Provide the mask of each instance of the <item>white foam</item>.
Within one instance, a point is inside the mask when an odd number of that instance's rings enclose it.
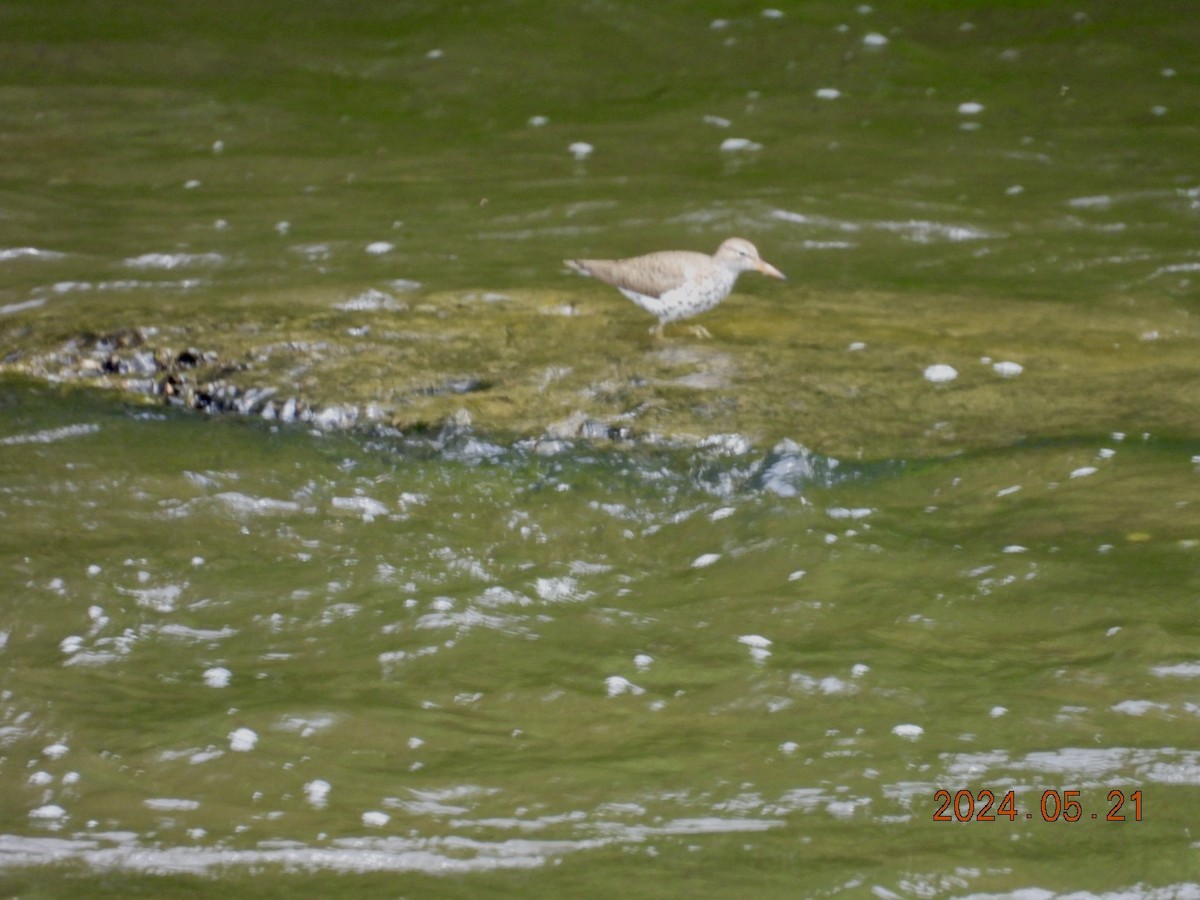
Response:
[[[194,642],[210,643],[226,639],[234,636],[238,633],[236,629],[226,626],[220,629],[197,629],[177,623],[169,623],[161,626],[160,633],[166,635]]]
[[[1195,263],[1188,263],[1172,264],[1160,267],[1153,272],[1146,280],[1152,279],[1164,274],[1200,272],[1200,262]]]
[[[1104,209],[1110,207],[1113,202],[1113,198],[1108,195],[1096,195],[1073,198],[1068,201],[1068,205],[1073,208],[1080,209]]]
[[[713,565],[721,558],[721,554],[715,553],[706,553],[696,558],[691,565],[692,568],[704,568]]]
[[[220,253],[150,253],[127,259],[123,262],[127,267],[138,268],[173,269],[183,267],[199,265],[211,266],[223,263],[225,259]]]
[[[301,508],[300,504],[292,501],[284,501],[267,498],[254,497],[240,492],[223,492],[214,496],[236,513],[261,514],[299,512]]]
[[[956,379],[958,376],[957,370],[953,367],[947,364],[933,364],[925,368],[923,375],[926,380],[932,383],[945,383]]]
[[[326,805],[328,796],[331,790],[331,786],[328,782],[321,779],[314,779],[304,785],[304,793],[309,804],[316,808],[322,808]]]
[[[1167,677],[1200,678],[1200,661],[1156,666],[1150,669],[1151,673],[1159,677]]]
[[[1154,711],[1159,711],[1166,712],[1170,707],[1166,704],[1145,700],[1124,700],[1110,707],[1113,711],[1133,716],[1142,716]]]
[[[402,311],[408,308],[407,304],[397,301],[392,295],[374,288],[371,288],[341,303],[334,304],[335,309],[347,311],[377,311],[381,310]]]
[[[198,801],[186,799],[164,798],[152,798],[142,801],[147,808],[158,811],[191,811],[199,808],[200,804]]]
[[[780,209],[772,212],[772,217],[784,221],[796,224],[827,228],[849,233],[862,231],[862,226],[857,223],[834,219],[829,217],[802,213]]]
[[[551,577],[537,578],[534,583],[534,588],[539,598],[546,602],[561,602],[585,600],[592,596],[591,592],[581,590],[576,578],[569,576]]]
[[[336,510],[353,512],[359,514],[364,522],[373,522],[376,517],[388,515],[389,511],[387,506],[380,502],[368,497],[356,496],[354,497],[334,497],[331,501],[332,507]]]
[[[76,863],[85,870],[114,870],[159,875],[165,872],[198,875],[223,872],[234,866],[250,871],[269,869],[319,871],[349,874],[414,872],[440,876],[499,871],[520,871],[536,869],[569,853],[600,848],[611,842],[601,838],[538,841],[509,839],[491,842],[453,835],[438,838],[389,836],[376,838],[351,837],[331,840],[330,846],[271,846],[265,843],[254,849],[236,849],[225,845],[215,847],[142,845],[134,834],[123,832],[90,833],[83,837],[67,839],[0,835],[0,857],[8,867],[60,867],[66,862]],[[386,813],[373,813],[369,825]],[[643,842],[645,838],[636,834],[628,839]],[[776,820],[765,827],[776,827],[785,824]],[[749,826],[740,830],[763,830]]]
[[[139,605],[160,613],[169,613],[174,611],[183,589],[181,585],[170,584],[158,587],[139,589],[130,589],[118,588],[122,593],[133,596]]]
[[[763,636],[755,634],[743,635],[738,637],[738,642],[748,647],[752,659],[756,662],[761,663],[771,656],[771,652],[768,648],[773,644],[771,640]]]
[[[50,443],[69,438],[93,434],[100,430],[99,426],[94,424],[76,424],[30,433],[12,435],[0,439],[0,445],[8,446],[33,443],[42,444]]]
[[[901,724],[897,725],[892,728],[892,733],[900,737],[912,740],[920,738],[924,733],[924,729],[918,725],[909,723],[907,724]]]
[[[880,221],[872,223],[873,228],[899,234],[915,243],[928,244],[937,239],[946,240],[954,243],[989,239],[997,237],[996,233],[969,226],[948,224],[926,220],[909,220],[905,221]]]
[[[274,727],[279,730],[297,732],[303,737],[309,737],[334,725],[338,719],[337,715],[333,713],[317,713],[305,715],[291,715],[283,717]]]
[[[67,812],[60,806],[53,804],[49,804],[30,810],[29,817],[34,819],[51,820],[63,819],[67,816]]]
[[[235,730],[228,735],[230,745],[230,749],[240,752],[247,752],[253,750],[258,741],[258,735],[251,729],[242,727]]]
[[[826,676],[818,681],[818,688],[821,693],[827,695],[833,695],[857,692],[857,686],[851,685],[842,679],[835,676]]]
[[[736,138],[730,137],[721,142],[720,149],[723,152],[752,152],[762,149],[762,145],[746,138]]]
[[[43,250],[32,247],[21,247],[17,248],[0,248],[0,263],[12,260],[29,258],[54,260],[64,258],[65,254],[60,252]]]
[[[634,684],[621,676],[610,676],[605,679],[606,693],[608,697],[616,697],[626,693],[634,695],[640,695],[645,693],[644,689]]]
[[[714,451],[721,455],[730,456],[745,455],[753,450],[753,441],[745,435],[734,433],[718,433],[705,436],[697,445],[704,449]]]
[[[45,299],[35,299],[26,301],[0,306],[0,315],[7,315],[42,307],[45,303]]]

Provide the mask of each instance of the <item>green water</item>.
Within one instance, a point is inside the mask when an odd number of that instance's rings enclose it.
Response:
[[[13,3],[0,10],[0,889],[5,896],[850,896],[1196,896],[1200,786],[1200,334],[1194,321],[1200,215],[1200,30],[1191,4],[859,4],[725,5],[703,3],[291,4],[287,6]],[[714,338],[648,337],[649,319],[612,289],[567,274],[561,258],[714,247],[730,233],[751,238],[789,282],[743,277],[734,296],[701,320]],[[1015,819],[935,822],[940,790],[1011,794]],[[106,371],[193,351],[173,407],[158,394],[167,371]],[[209,394],[241,398],[249,414],[178,408]],[[1066,822],[1052,803],[1076,790],[1082,819]],[[941,363],[957,376],[935,384],[924,373]]]

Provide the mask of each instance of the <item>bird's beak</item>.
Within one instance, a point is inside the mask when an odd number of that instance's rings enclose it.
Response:
[[[759,260],[756,267],[758,271],[767,276],[782,280],[786,280],[786,276],[776,268],[765,261]]]

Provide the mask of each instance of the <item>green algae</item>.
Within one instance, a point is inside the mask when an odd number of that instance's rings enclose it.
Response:
[[[1022,440],[1118,430],[1194,437],[1200,381],[1194,362],[1200,352],[1200,334],[1192,321],[1172,304],[1120,297],[1088,305],[1021,301],[985,303],[974,297],[813,296],[791,285],[751,296],[736,294],[705,320],[716,337],[703,341],[677,326],[660,342],[644,331],[645,317],[616,294],[565,277],[560,291],[388,292],[387,286],[354,299],[322,293],[258,295],[235,308],[198,311],[185,323],[142,317],[131,320],[100,304],[65,321],[40,311],[9,318],[0,346],[9,371],[147,393],[146,379],[101,373],[81,366],[89,346],[85,337],[138,327],[147,351],[166,358],[192,347],[210,353],[211,362],[178,375],[196,388],[230,387],[235,395],[256,392],[265,399],[245,411],[260,416],[266,404],[293,399],[303,408],[355,410],[342,424],[390,425],[403,430],[438,430],[450,419],[508,439],[577,438],[589,422],[642,439],[694,444],[714,434],[738,434],[761,446],[789,437],[830,456],[870,459],[920,457],[1011,444]],[[959,377],[943,384],[925,380],[924,368],[935,363],[953,365]],[[1020,374],[1005,375],[994,366],[1017,362]],[[154,391],[162,394],[165,368],[153,374]]]
[[[741,3],[294,3],[289,9],[65,1],[5,7],[0,80],[0,366],[0,421],[0,519],[6,563],[0,631],[3,819],[8,892],[45,895],[286,893],[769,896],[1191,890],[1194,880],[1197,474],[1197,20],[1191,5],[913,3],[780,5],[781,18]],[[709,251],[731,233],[751,237],[789,282],[744,277],[696,340],[681,326],[653,342],[648,318],[609,287],[571,275],[559,260],[676,248]],[[933,790],[1013,786],[1032,810],[1039,790],[1081,787],[1090,810],[1113,785],[1145,790],[1144,823],[933,823]],[[344,838],[400,867],[414,846],[475,874],[365,873]],[[532,847],[534,869],[494,870],[492,850]],[[258,731],[254,753],[227,750],[233,727]],[[304,798],[311,777],[333,783],[327,807]],[[605,696],[613,674],[646,692]],[[233,672],[228,689],[204,683],[213,665]],[[928,382],[930,364],[953,365],[955,380]],[[29,816],[46,803],[62,804],[65,820]],[[891,731],[903,721],[926,729],[914,742]],[[384,808],[393,819],[380,831],[361,816]],[[742,637],[772,641],[758,661]],[[729,136],[761,148],[721,150]],[[414,803],[433,795],[463,810]]]

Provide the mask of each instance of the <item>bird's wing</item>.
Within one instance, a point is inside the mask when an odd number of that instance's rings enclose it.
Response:
[[[596,278],[620,289],[628,290],[648,297],[659,298],[668,291],[679,287],[691,277],[698,265],[711,265],[711,258],[702,254],[689,251],[666,251],[622,260],[567,260],[566,264],[576,271]]]

